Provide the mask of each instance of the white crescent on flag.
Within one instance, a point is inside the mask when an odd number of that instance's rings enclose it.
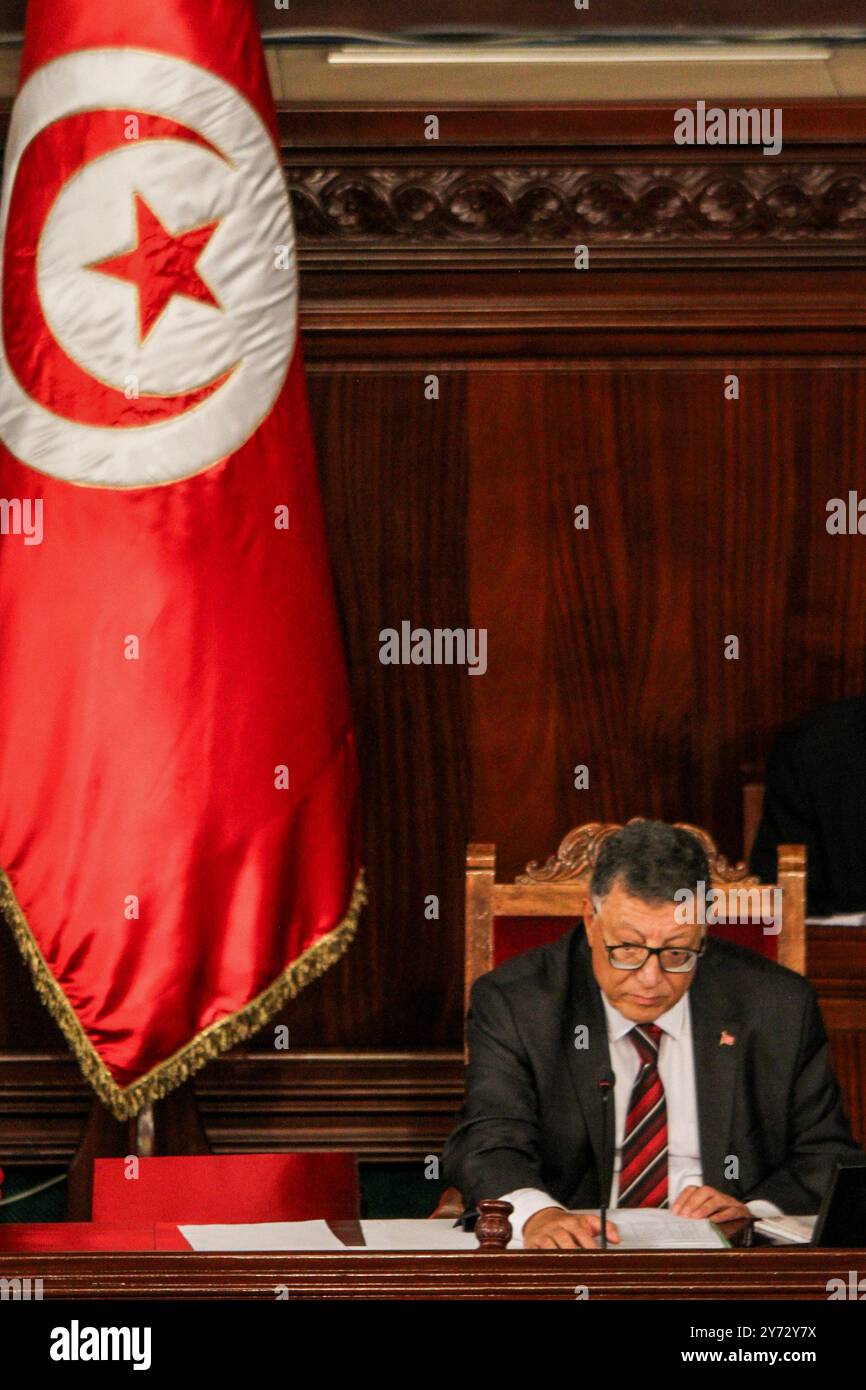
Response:
[[[9,138],[0,225],[3,254],[33,259],[36,273],[26,320],[40,340],[40,379],[50,378],[54,342],[71,383],[64,394],[42,399],[11,370],[4,342],[0,364],[0,434],[9,450],[29,466],[69,482],[110,487],[135,487],[172,482],[202,471],[239,448],[268,414],[285,380],[296,336],[296,279],[291,212],[285,183],[270,134],[251,104],[223,79],[181,58],[130,49],[78,51],[40,67],[25,83],[15,105]],[[62,138],[64,122],[122,111],[124,137],[71,173],[60,164],[55,187],[40,190],[49,206],[35,246],[7,240],[28,234],[18,221],[10,232],[9,213],[27,156],[44,139]],[[134,280],[100,273],[99,265],[134,255],[145,217],[181,246],[190,229],[210,229],[194,270],[210,294],[174,293],[144,335]],[[106,427],[86,419],[86,399],[101,386],[99,419],[106,419],[105,398],[117,394],[117,425]],[[129,423],[136,399],[148,402],[148,423]],[[178,136],[169,138],[153,118],[174,123]]]

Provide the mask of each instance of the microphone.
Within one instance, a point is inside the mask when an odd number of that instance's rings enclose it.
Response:
[[[601,1199],[600,1213],[601,1223],[601,1250],[607,1250],[606,1222],[611,1182],[607,1180],[610,1152],[608,1114],[610,1101],[615,1084],[615,1075],[609,1067],[599,1075],[598,1084],[601,1099],[602,1117],[602,1144]],[[612,1179],[612,1158],[610,1168]]]

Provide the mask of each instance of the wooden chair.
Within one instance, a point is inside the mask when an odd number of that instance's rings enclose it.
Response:
[[[542,866],[533,861],[511,884],[496,881],[496,845],[472,843],[467,849],[466,872],[464,985],[467,1010],[472,986],[478,977],[526,949],[553,941],[582,917],[588,896],[589,881],[601,844],[621,827],[616,824],[590,823],[571,830],[554,854]],[[709,933],[746,945],[804,975],[806,971],[805,903],[806,899],[806,855],[804,846],[779,846],[777,884],[762,887],[781,891],[782,930],[777,934],[765,934],[760,917],[760,883],[743,862],[730,866],[705,830],[686,824],[681,825],[701,841],[708,858],[712,886],[725,894],[724,919],[711,927]],[[447,1189],[433,1215],[457,1217],[464,1208],[456,1189]]]
[[[137,1158],[137,1177],[130,1176],[127,1158],[97,1159],[94,1166],[93,1221],[168,1222],[199,1224],[304,1220],[308,1219],[353,1220],[359,1217],[359,1189],[355,1154],[340,1151],[300,1153],[166,1156]]]
[[[475,843],[467,848],[464,984],[467,1009],[472,985],[481,974],[524,950],[557,938],[566,929],[562,919],[582,918],[592,872],[601,844],[621,827],[616,824],[591,823],[572,830],[542,867],[532,861],[512,884],[495,881],[496,846]],[[728,864],[706,832],[695,826],[682,825],[702,843],[709,862],[712,887],[725,892],[724,920],[712,926],[710,934],[743,943],[804,975],[806,971],[805,902],[806,855],[804,846],[779,846],[777,883],[762,887],[781,891],[782,929],[778,934],[766,933],[760,919],[759,879],[749,874],[746,863]]]

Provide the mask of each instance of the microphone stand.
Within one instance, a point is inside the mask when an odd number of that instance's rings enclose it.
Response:
[[[600,1216],[601,1220],[600,1245],[601,1250],[607,1250],[608,1246],[606,1230],[610,1183],[606,1180],[609,1166],[609,1128],[608,1119],[609,1103],[615,1080],[613,1072],[608,1071],[600,1077],[598,1084],[601,1095],[602,1119],[602,1150],[601,1197]]]

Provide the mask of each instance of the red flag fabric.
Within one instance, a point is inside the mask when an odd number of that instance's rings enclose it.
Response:
[[[171,1089],[210,1058],[244,1039],[348,947],[364,893],[360,869],[356,763],[344,660],[332,591],[298,341],[293,231],[260,38],[247,0],[29,0],[21,82],[7,144],[0,218],[3,251],[0,385],[0,887],[1,903],[38,988],[97,1093],[123,1119]]]

